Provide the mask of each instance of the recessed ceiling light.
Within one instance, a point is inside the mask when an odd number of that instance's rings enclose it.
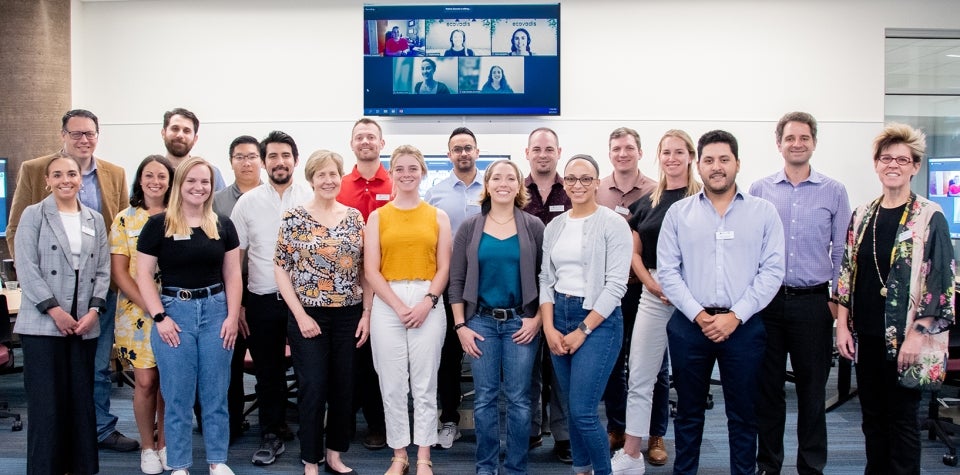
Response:
[[[960,54],[948,54],[945,56],[952,58],[960,58]]]

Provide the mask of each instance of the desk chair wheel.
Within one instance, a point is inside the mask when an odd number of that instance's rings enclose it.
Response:
[[[958,459],[957,455],[948,453],[943,455],[942,461],[945,465],[955,467],[958,465]]]

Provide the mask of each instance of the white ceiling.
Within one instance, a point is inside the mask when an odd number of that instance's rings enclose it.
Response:
[[[960,95],[960,39],[926,38],[887,38],[885,45],[885,88],[887,94],[949,94]]]

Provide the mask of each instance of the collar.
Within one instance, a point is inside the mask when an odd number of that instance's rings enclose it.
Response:
[[[527,177],[524,181],[524,185],[528,188],[532,186],[536,186],[536,185],[532,178],[532,174],[527,176]],[[555,173],[553,187],[555,187],[558,185],[563,186],[563,182],[559,174],[560,173]]]
[[[811,166],[809,176],[804,180],[800,183],[811,182],[809,183],[820,184],[823,180],[824,176],[818,172]],[[780,183],[782,182],[791,183],[787,177],[785,173],[784,169],[779,169],[772,177],[773,183]]]
[[[385,181],[389,179],[389,176],[382,164],[379,164],[378,170],[373,177],[369,180],[365,178],[360,174],[356,165],[354,167],[350,174],[346,176],[354,182],[364,181]]]

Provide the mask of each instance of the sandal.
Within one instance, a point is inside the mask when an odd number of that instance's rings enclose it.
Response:
[[[431,460],[417,460],[418,471],[417,471],[419,474],[419,466],[421,465],[425,465],[430,469],[431,475],[433,472],[432,467],[433,465]]]
[[[394,463],[402,463],[402,469],[398,472],[388,470],[384,475],[406,475],[409,470],[409,463],[408,458],[404,457],[391,457],[391,468]]]

